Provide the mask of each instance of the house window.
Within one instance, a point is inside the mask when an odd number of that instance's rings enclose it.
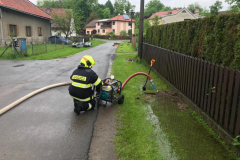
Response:
[[[131,24],[133,23],[129,22],[129,26],[131,26]]]
[[[183,10],[182,13],[186,13],[186,10]]]
[[[115,29],[111,30],[115,33]]]
[[[105,33],[105,29],[104,30],[103,28],[102,33]]]
[[[100,33],[100,29],[98,29],[98,33]]]
[[[27,37],[31,37],[31,28],[32,27],[28,26],[26,28],[26,35]]]
[[[17,26],[15,25],[9,25],[9,30],[11,35],[17,35]]]
[[[43,36],[43,32],[42,27],[38,27],[38,36]]]
[[[89,31],[86,32],[89,34]]]
[[[98,27],[100,25],[99,21],[98,23]]]
[[[115,25],[115,22],[113,22],[113,25]]]

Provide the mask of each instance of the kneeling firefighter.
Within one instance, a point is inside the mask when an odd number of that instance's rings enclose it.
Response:
[[[91,69],[93,64],[95,64],[95,60],[90,56],[87,55],[83,56],[78,67],[72,74],[70,78],[72,80],[72,84],[69,87],[69,94],[73,97],[74,105],[74,111],[76,114],[80,114],[80,111],[85,111],[94,109],[96,101],[95,102],[94,95],[94,91],[91,86],[95,85],[96,87],[96,91],[99,92],[102,85],[102,81],[95,72]]]

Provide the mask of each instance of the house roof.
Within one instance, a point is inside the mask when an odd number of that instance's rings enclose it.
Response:
[[[162,17],[161,18],[165,17],[172,16],[176,15],[184,10],[188,12],[194,17],[197,19],[200,18],[204,18],[204,16],[198,15],[193,14],[193,13],[186,8],[183,8],[179,10],[174,10],[173,9],[172,14],[164,14],[166,15],[159,14],[162,15],[158,18]],[[155,13],[156,14],[153,14],[150,18],[147,19],[153,19],[151,17],[154,17],[154,15],[159,15]],[[164,13],[162,12],[156,12],[159,13]],[[169,13],[169,11],[166,12]]]
[[[95,19],[97,20],[93,20],[84,27],[89,28],[91,28],[96,27],[95,22],[99,20],[100,19]]]
[[[184,10],[188,12],[194,17],[197,19],[198,18],[202,18],[205,16],[196,15],[191,12],[191,11],[184,7],[185,8],[183,8],[176,13],[174,13],[162,16],[162,18],[165,17],[177,15],[177,14],[182,12]]]
[[[109,20],[107,19],[100,19],[98,20],[94,22],[107,22]]]
[[[181,10],[172,10],[172,11],[158,12],[149,17],[148,19],[153,19],[156,14],[159,18],[163,16],[169,15],[169,12],[172,12],[172,14],[175,14],[179,12]]]
[[[221,11],[217,13],[220,15],[225,14],[226,11]]]
[[[32,3],[28,0],[0,0],[0,6],[3,7],[17,11],[21,12],[35,16],[42,18],[48,19],[52,19],[49,15],[45,13],[39,8]]]
[[[109,21],[124,21],[131,22],[131,18],[127,19],[125,19],[123,15],[118,15],[108,20]],[[132,21],[132,22],[136,22],[133,18]]]
[[[65,10],[67,9],[57,8],[50,8],[50,12],[48,13],[47,12],[47,8],[41,8],[42,11],[48,14],[49,14],[51,17],[53,13],[60,14],[66,15],[65,14]],[[71,10],[72,12],[72,9],[68,9],[66,10]]]
[[[52,16],[53,13],[57,13],[56,14],[65,16],[65,11],[66,9],[58,8],[50,8],[49,7],[50,11],[51,12],[47,13],[47,8],[41,8],[42,11],[51,16]],[[51,23],[51,28],[58,28],[58,25],[54,23]],[[72,10],[72,9],[68,9],[69,10],[73,11]]]

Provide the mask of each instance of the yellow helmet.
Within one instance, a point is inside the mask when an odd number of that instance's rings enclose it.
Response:
[[[92,56],[86,55],[84,56],[83,56],[80,62],[80,64],[85,64],[83,65],[87,68],[91,68],[93,64],[94,65],[95,65],[95,61]]]

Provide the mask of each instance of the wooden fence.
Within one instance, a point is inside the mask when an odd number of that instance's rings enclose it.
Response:
[[[153,67],[157,71],[167,80],[186,96],[214,120],[231,135],[235,137],[240,134],[240,71],[235,71],[226,67],[220,66],[206,61],[182,54],[155,46],[148,44],[144,43],[143,48],[143,57],[148,63],[153,59],[157,60]]]

